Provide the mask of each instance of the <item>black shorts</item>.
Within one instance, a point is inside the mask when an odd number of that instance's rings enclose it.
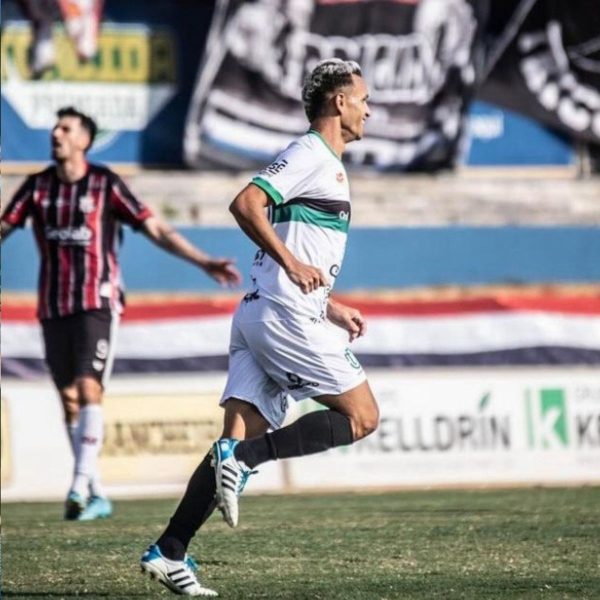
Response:
[[[87,311],[52,319],[46,319],[41,322],[45,346],[46,360],[55,384],[60,389],[73,383],[77,377],[92,376],[103,385],[110,375],[114,353],[114,339],[119,317],[112,314],[109,309]]]

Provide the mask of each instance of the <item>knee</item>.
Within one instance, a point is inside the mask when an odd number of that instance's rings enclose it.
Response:
[[[78,420],[80,407],[78,394],[75,386],[71,386],[60,389],[60,396],[66,423],[73,423]]]
[[[78,403],[70,401],[71,402],[63,403],[64,414],[66,423],[75,423],[78,421],[80,408]]]
[[[77,389],[80,402],[82,406],[93,404],[100,404],[102,400],[103,390],[101,383],[95,379],[90,377],[84,377],[77,380]]]
[[[354,441],[367,437],[377,429],[379,422],[379,409],[375,403],[373,406],[357,415],[352,418],[352,424],[354,436]]]

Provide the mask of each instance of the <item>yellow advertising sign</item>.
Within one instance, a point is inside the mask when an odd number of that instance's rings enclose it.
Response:
[[[151,393],[108,395],[104,401],[105,429],[105,441],[100,461],[100,468],[104,482],[108,484],[184,483],[219,435],[222,428],[222,409],[218,406],[219,394],[215,392],[199,394],[184,393],[156,394]]]
[[[47,81],[135,83],[174,83],[177,70],[175,40],[172,34],[164,30],[132,27],[116,28],[107,25],[102,28],[98,42],[98,53],[94,59],[86,63],[81,63],[63,27],[55,27],[53,39],[55,44],[57,57],[56,66],[43,75],[42,80]],[[2,81],[14,77],[24,80],[30,79],[28,56],[31,43],[31,33],[29,27],[11,23],[2,34],[1,61]]]

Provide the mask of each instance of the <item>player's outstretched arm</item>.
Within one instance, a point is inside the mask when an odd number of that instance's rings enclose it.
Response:
[[[239,193],[230,206],[230,210],[240,227],[257,246],[263,250],[284,269],[290,280],[302,290],[306,295],[319,287],[329,284],[320,269],[303,263],[296,259],[277,235],[265,213],[265,209],[270,201],[266,193],[260,188],[254,184],[250,184]]]
[[[327,317],[330,321],[348,332],[350,342],[362,336],[366,333],[366,323],[360,312],[356,309],[347,306],[331,299],[330,298],[327,307]]]
[[[199,267],[215,280],[222,285],[239,285],[242,279],[241,275],[235,266],[233,260],[225,258],[214,258],[200,250],[168,224],[156,217],[150,217],[144,221],[143,230],[147,237],[158,246],[171,253]]]

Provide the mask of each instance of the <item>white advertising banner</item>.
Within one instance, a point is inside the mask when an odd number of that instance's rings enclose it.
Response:
[[[399,486],[585,483],[600,482],[600,369],[497,369],[393,371],[372,373],[370,382],[380,407],[380,426],[374,434],[352,446],[289,462],[290,478],[299,489],[376,486],[391,487]],[[311,410],[299,405],[295,410]]]
[[[110,497],[181,496],[190,476],[222,430],[222,409],[217,405],[225,382],[225,374],[204,374],[200,376],[166,376],[113,377],[104,400],[105,440],[99,463],[103,481]],[[26,382],[4,379],[2,393],[2,502],[28,500],[63,500],[71,481],[73,459],[64,424],[60,403],[50,381]],[[263,466],[259,475],[253,477],[253,489],[259,492],[283,489],[283,470],[279,462]]]
[[[323,454],[262,465],[247,487],[250,493],[359,488],[600,483],[600,372],[599,368],[558,369],[475,368],[469,369],[421,369],[369,370],[369,379],[381,410],[380,426],[374,434],[352,446],[335,449]],[[222,416],[218,401],[225,379],[224,373],[203,375],[114,377],[105,399],[105,443],[99,466],[111,497],[180,496],[193,470],[220,432]],[[63,499],[68,489],[73,463],[59,402],[50,382],[21,382],[8,378],[2,384],[2,501]],[[288,422],[318,406],[311,401],[291,405]]]

